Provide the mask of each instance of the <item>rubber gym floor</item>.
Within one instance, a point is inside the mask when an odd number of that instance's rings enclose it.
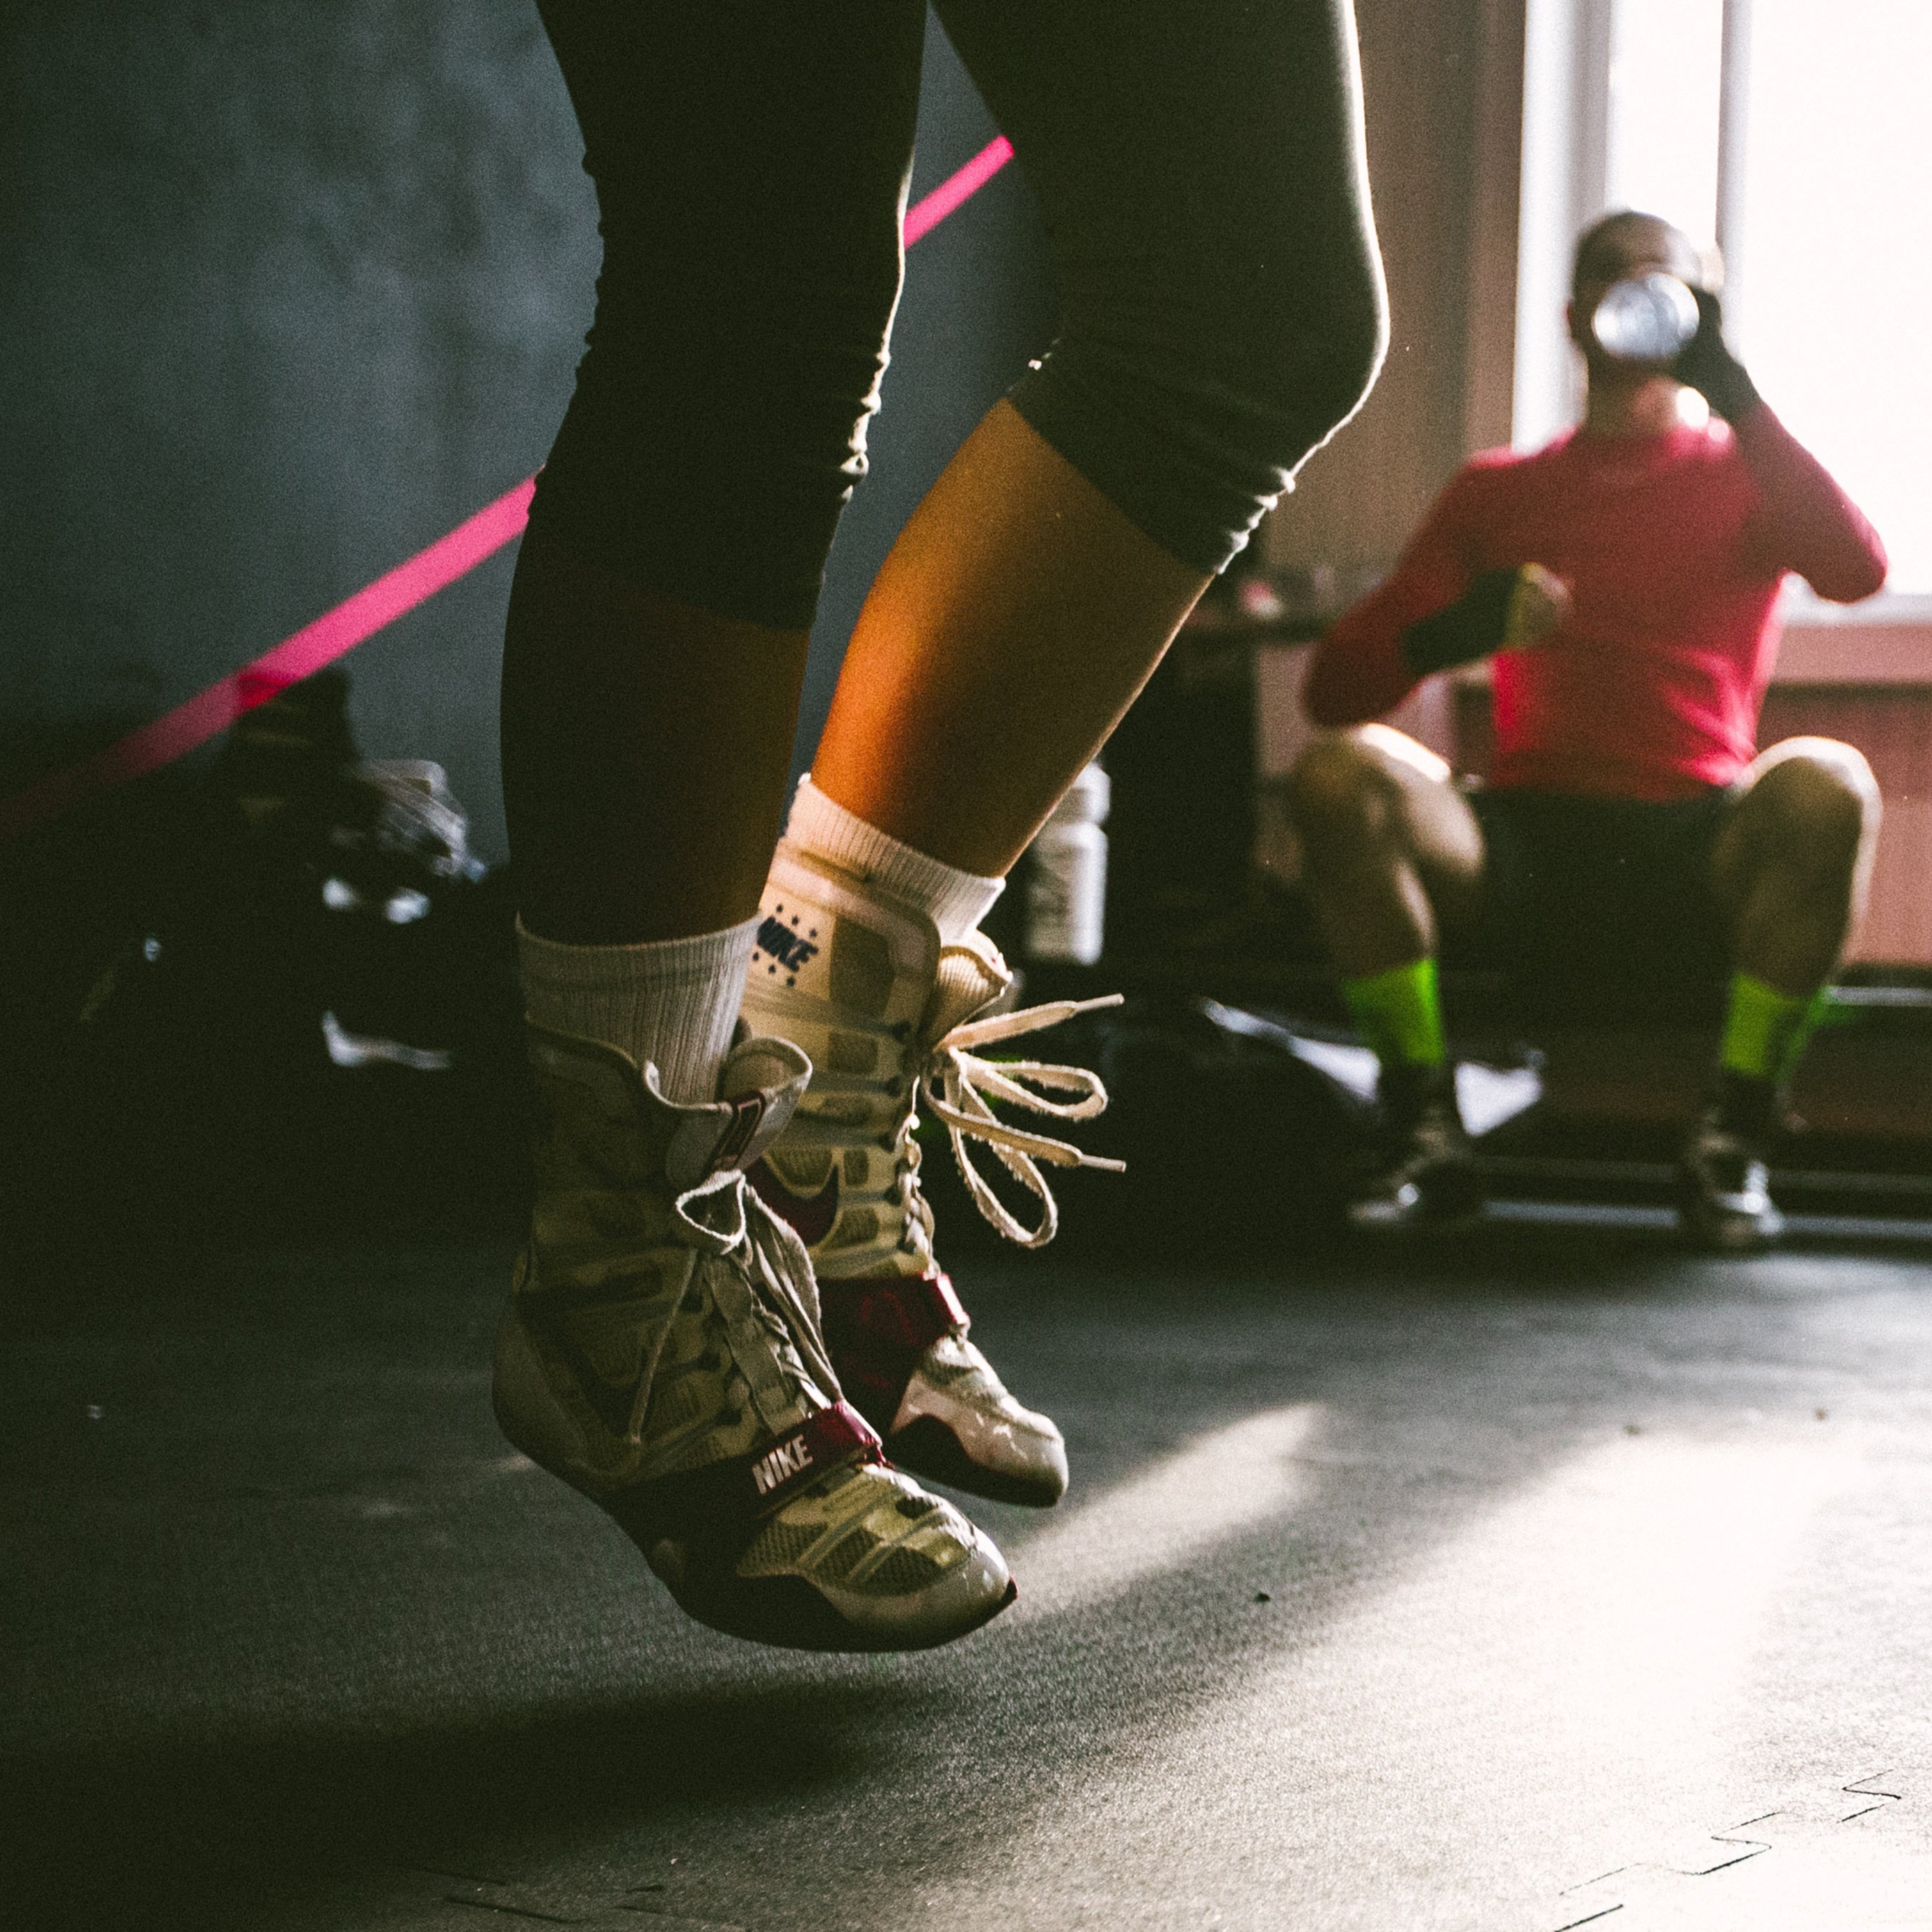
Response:
[[[1435,1252],[1340,1251],[1138,1271],[1046,1255],[958,1264],[980,1339],[1018,1391],[1066,1428],[1075,1484],[1057,1512],[971,1506],[1010,1553],[1022,1592],[1015,1610],[957,1647],[914,1658],[842,1660],[755,1649],[685,1622],[614,1526],[507,1449],[489,1415],[487,1347],[509,1258],[507,1240],[213,1246],[162,1262],[126,1255],[20,1283],[0,1372],[6,1866],[0,1918],[20,1928],[238,1927],[265,1932],[477,1932],[524,1923],[667,1932],[1089,1928],[1796,1928],[1798,1932],[1932,1926],[1932,1247],[1908,1240],[1806,1244],[1749,1262],[1685,1258],[1652,1215],[1498,1221]]]

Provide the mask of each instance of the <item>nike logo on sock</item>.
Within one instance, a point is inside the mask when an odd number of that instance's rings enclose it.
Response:
[[[756,946],[784,966],[788,971],[794,974],[822,950],[817,944],[784,925],[776,916],[766,916],[761,922],[756,937]]]

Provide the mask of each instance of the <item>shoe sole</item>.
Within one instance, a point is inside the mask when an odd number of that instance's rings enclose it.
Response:
[[[1354,1234],[1367,1239],[1387,1240],[1418,1238],[1426,1238],[1468,1232],[1483,1223],[1487,1204],[1486,1195],[1478,1194],[1474,1199],[1450,1204],[1430,1203],[1408,1216],[1384,1219],[1358,1218],[1352,1212],[1346,1217],[1346,1225]]]
[[[1734,1232],[1726,1228],[1706,1224],[1679,1210],[1678,1232],[1682,1244],[1692,1252],[1714,1257],[1746,1257],[1765,1253],[1776,1246],[1784,1230],[1781,1215],[1772,1226],[1744,1228]]]
[[[1370,1240],[1397,1241],[1406,1239],[1426,1239],[1470,1232],[1484,1222],[1485,1204],[1479,1203],[1474,1207],[1444,1214],[1426,1214],[1406,1220],[1384,1221],[1350,1220],[1347,1224],[1352,1233]]]
[[[816,1587],[800,1576],[744,1580],[730,1573],[728,1584],[712,1589],[680,1588],[671,1583],[652,1556],[663,1539],[628,1521],[622,1498],[600,1498],[565,1472],[556,1471],[533,1456],[531,1460],[616,1523],[638,1550],[682,1610],[695,1621],[723,1634],[768,1647],[815,1652],[860,1654],[908,1652],[942,1647],[982,1628],[1017,1600],[1018,1584],[1009,1576],[1004,1591],[972,1614],[922,1634],[908,1626],[868,1628],[842,1616]],[[530,1451],[506,1426],[506,1436],[526,1455]]]
[[[1004,1590],[970,1616],[928,1634],[915,1634],[904,1628],[868,1628],[843,1616],[812,1583],[796,1576],[746,1581],[732,1577],[728,1592],[715,1595],[702,1588],[678,1589],[663,1577],[641,1537],[626,1529],[682,1610],[695,1621],[726,1635],[768,1647],[826,1654],[898,1654],[941,1648],[982,1628],[1017,1600],[1018,1584],[1009,1576]]]

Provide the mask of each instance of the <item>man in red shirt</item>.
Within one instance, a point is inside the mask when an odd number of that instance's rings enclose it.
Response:
[[[1401,1225],[1459,1219],[1480,1199],[1444,1050],[1434,971],[1438,932],[1500,958],[1526,992],[1614,998],[1634,983],[1731,976],[1726,1023],[1709,1098],[1684,1144],[1679,1184],[1682,1224],[1700,1244],[1728,1250],[1759,1246],[1777,1232],[1763,1149],[1817,999],[1858,910],[1878,820],[1878,792],[1863,758],[1849,745],[1813,736],[1756,751],[1756,721],[1778,643],[1774,606],[1784,574],[1796,571],[1823,598],[1849,603],[1881,587],[1886,559],[1871,526],[1765,404],[1722,339],[1720,310],[1687,237],[1657,218],[1626,212],[1598,222],[1579,242],[1568,320],[1588,374],[1583,422],[1537,452],[1478,454],[1451,480],[1385,584],[1342,616],[1316,650],[1304,693],[1310,717],[1329,728],[1297,765],[1292,796],[1309,886],[1357,1021],[1382,1056],[1385,1160],[1352,1204],[1358,1225]],[[1489,784],[1466,797],[1440,758],[1376,719],[1425,676],[1493,654],[1496,755]],[[1668,364],[1616,360],[1590,326],[1612,286],[1658,271],[1691,285],[1701,314],[1695,338]],[[1683,406],[1687,387],[1709,404],[1707,423]]]

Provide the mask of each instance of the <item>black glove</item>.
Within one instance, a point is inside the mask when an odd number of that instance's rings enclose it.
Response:
[[[1760,396],[1744,367],[1731,352],[1723,340],[1721,304],[1717,295],[1706,289],[1694,289],[1700,321],[1696,333],[1680,352],[1670,372],[1676,380],[1700,392],[1715,414],[1733,424],[1760,401]]]
[[[1442,610],[1408,626],[1402,634],[1401,647],[1406,662],[1418,676],[1426,676],[1484,657],[1503,647],[1511,603],[1521,573],[1518,568],[1489,571],[1476,577],[1462,597]]]

